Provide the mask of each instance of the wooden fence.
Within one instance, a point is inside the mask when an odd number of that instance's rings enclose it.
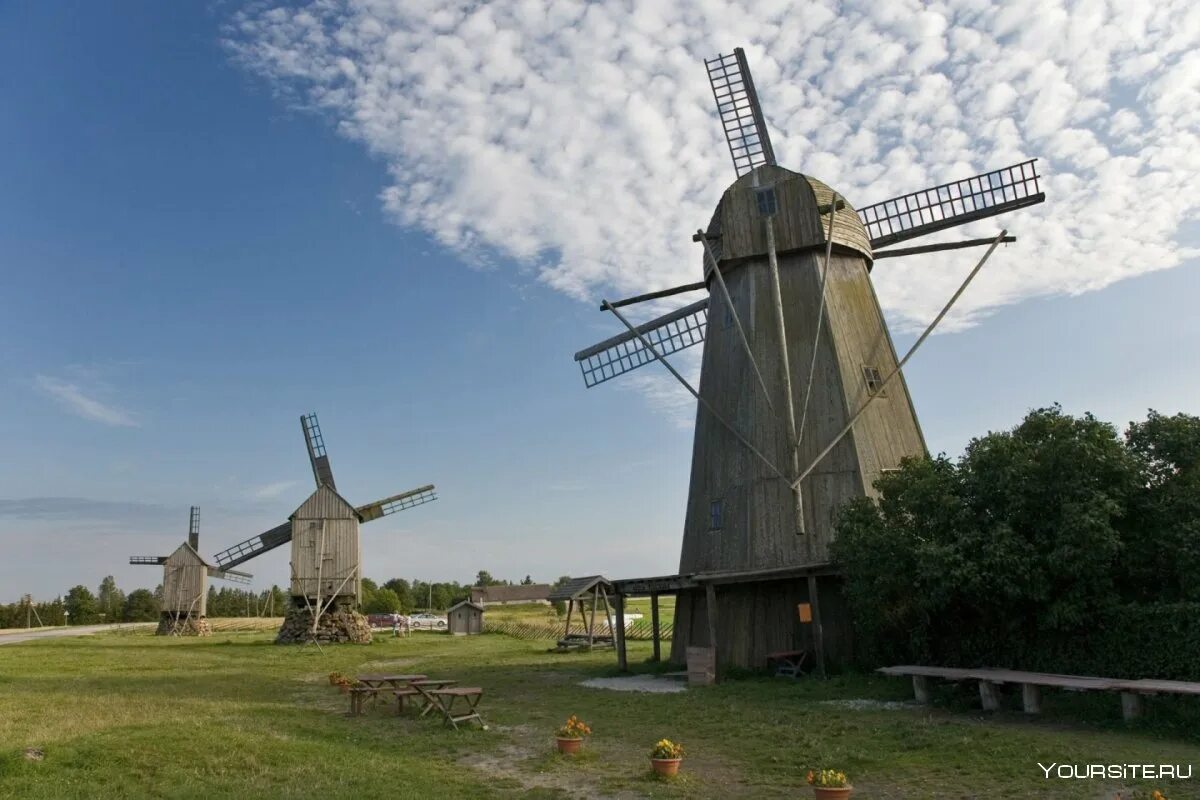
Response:
[[[234,617],[230,618],[207,618],[213,632],[262,631],[271,631],[278,630],[283,622],[283,618],[263,617]]]
[[[523,640],[558,640],[564,633],[564,624],[550,620],[519,621],[515,620],[491,620],[484,614],[484,633],[499,633]],[[648,619],[631,620],[626,627],[626,639],[630,641],[639,640],[652,640],[652,622]],[[659,627],[660,639],[668,640],[672,638],[673,624],[660,621]],[[570,633],[586,635],[587,631],[586,624],[572,622]],[[605,635],[609,633],[608,625],[598,620],[595,631],[596,635]]]

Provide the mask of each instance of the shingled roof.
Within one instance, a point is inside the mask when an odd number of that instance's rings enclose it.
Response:
[[[470,596],[473,602],[491,603],[544,601],[548,599],[551,589],[549,584],[533,584],[531,585],[496,585],[470,588]]]
[[[606,592],[611,593],[612,589],[611,582],[603,576],[598,575],[584,577],[573,578],[560,587],[553,590],[548,597],[552,601],[563,601],[577,598],[588,593],[598,584],[602,584]]]

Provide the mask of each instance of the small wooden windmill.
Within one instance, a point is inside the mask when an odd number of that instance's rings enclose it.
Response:
[[[249,585],[252,576],[243,572],[218,568],[208,563],[199,553],[199,507],[191,506],[187,539],[169,556],[132,556],[129,564],[142,565],[162,565],[164,569],[162,606],[157,635],[207,635],[210,631],[206,618],[207,578],[213,577]]]
[[[215,556],[218,565],[224,568],[238,565],[291,541],[291,604],[277,640],[282,643],[316,641],[371,641],[370,627],[355,610],[361,596],[361,551],[360,524],[437,499],[434,485],[426,485],[358,507],[353,506],[338,493],[316,414],[301,416],[301,424],[316,485],[316,489],[283,524],[239,544]]]
[[[679,575],[724,575],[721,592],[682,591],[677,603],[673,658],[680,661],[690,643],[716,647],[722,663],[757,667],[770,652],[794,649],[802,629],[797,622],[797,604],[817,601],[815,575],[827,561],[836,511],[848,499],[873,494],[876,479],[907,456],[925,453],[922,433],[900,368],[925,337],[902,359],[898,359],[868,274],[876,259],[991,244],[984,261],[1007,236],[883,251],[876,249],[1044,201],[1034,160],[859,208],[817,179],[778,166],[743,50],[705,62],[738,179],[723,194],[708,226],[692,238],[703,246],[703,281],[601,305],[620,320],[627,331],[575,354],[588,388],[659,360],[698,400],[689,494]],[[636,326],[617,309],[631,304],[693,291],[708,291],[708,297]],[[665,358],[671,354],[705,341],[699,389],[693,388]],[[795,577],[808,568],[808,585]],[[939,322],[965,284],[933,323]]]

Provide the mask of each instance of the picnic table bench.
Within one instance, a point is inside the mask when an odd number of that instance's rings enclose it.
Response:
[[[481,687],[459,687],[457,688],[442,688],[433,690],[429,693],[436,700],[437,706],[443,715],[444,723],[448,724],[457,730],[459,723],[474,720],[478,722],[483,730],[487,730],[488,726],[478,711],[477,707],[484,693]],[[455,705],[461,699],[465,707],[461,711],[455,712]]]
[[[776,664],[775,677],[788,677],[795,678],[800,676],[809,652],[805,650],[795,650],[793,651],[781,651],[768,654],[766,658],[769,666],[772,662]]]
[[[907,665],[880,668],[876,670],[887,675],[911,677],[916,701],[925,705],[930,701],[928,681],[932,677],[953,682],[978,680],[981,703],[985,710],[995,710],[999,707],[998,686],[1006,684],[1021,685],[1022,705],[1026,713],[1035,714],[1041,711],[1040,688],[1045,687],[1059,688],[1071,691],[1114,691],[1120,693],[1123,717],[1128,721],[1141,716],[1144,710],[1144,696],[1162,694],[1200,695],[1200,683],[1149,679],[1132,680],[984,668],[966,669]]]
[[[438,706],[433,696],[434,691],[447,688],[456,684],[457,680],[443,679],[429,679],[424,677],[418,680],[411,681],[404,687],[397,689],[393,692],[397,699],[397,714],[403,714],[405,698],[414,697],[419,698],[424,703],[419,716],[424,717]]]
[[[364,701],[368,696],[373,699],[377,699],[379,692],[388,687],[396,689],[415,680],[421,680],[427,677],[422,674],[399,675],[379,674],[356,675],[357,682],[363,685],[352,687],[349,692],[350,698],[350,716],[358,716],[362,714]]]

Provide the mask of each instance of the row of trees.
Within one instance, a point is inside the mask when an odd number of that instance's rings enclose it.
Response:
[[[859,653],[867,663],[932,663],[1065,669],[1083,656],[1117,649],[1106,637],[1123,620],[1149,615],[1155,620],[1195,618],[1200,602],[1200,418],[1183,414],[1167,417],[1151,411],[1145,421],[1131,423],[1122,437],[1113,426],[1089,415],[1070,417],[1057,406],[1033,411],[1014,430],[977,437],[956,462],[943,456],[910,460],[878,481],[879,500],[863,499],[847,505],[840,514],[833,554],[847,574],[846,595],[853,612]],[[1200,652],[1182,652],[1184,637],[1146,644],[1162,663],[1200,663]],[[1101,663],[1095,668],[1122,669],[1121,664]]]
[[[0,628],[33,625],[95,624],[102,622],[158,621],[162,599],[162,585],[153,589],[139,588],[126,593],[118,587],[113,576],[105,576],[96,592],[83,585],[74,586],[64,596],[48,602],[27,602],[23,600],[0,606]],[[468,596],[471,586],[512,585],[509,581],[494,579],[488,571],[480,570],[474,583],[411,581],[395,577],[380,585],[368,578],[362,582],[362,610],[366,613],[410,613],[416,609],[444,610]],[[288,601],[287,593],[278,586],[259,591],[209,585],[206,611],[209,617],[282,616]],[[535,583],[528,574],[520,583],[526,585]]]

